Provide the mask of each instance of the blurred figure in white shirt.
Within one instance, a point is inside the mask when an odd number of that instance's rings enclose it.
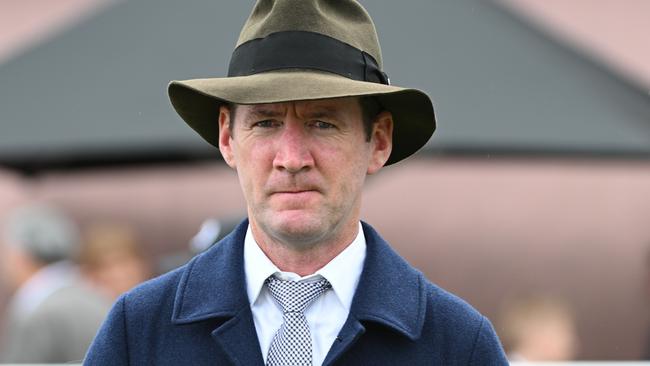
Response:
[[[13,291],[13,296],[9,304],[4,333],[4,344],[0,349],[0,360],[10,363],[58,363],[81,360],[110,306],[110,302],[90,288],[81,277],[74,262],[79,244],[79,236],[75,224],[66,216],[54,208],[43,205],[30,205],[11,212],[5,225],[0,245],[1,277]]]

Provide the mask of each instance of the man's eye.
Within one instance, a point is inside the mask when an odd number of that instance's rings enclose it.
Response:
[[[260,121],[253,124],[253,127],[270,128],[279,126],[279,122],[274,120],[262,120],[264,121]]]
[[[313,128],[314,127],[320,129],[329,129],[337,127],[334,124],[322,121],[317,120],[312,123]]]

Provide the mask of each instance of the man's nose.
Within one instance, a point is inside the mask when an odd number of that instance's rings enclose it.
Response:
[[[276,169],[285,170],[290,173],[297,173],[303,170],[311,168],[314,164],[313,158],[309,144],[309,137],[301,123],[293,123],[287,120],[277,143],[276,155],[273,164]]]

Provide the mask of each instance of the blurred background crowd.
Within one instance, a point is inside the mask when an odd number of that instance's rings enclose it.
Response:
[[[439,128],[431,142],[415,158],[388,168],[367,182],[362,216],[432,281],[461,296],[492,320],[512,360],[650,360],[650,48],[648,44],[650,3],[644,0],[515,0],[415,1],[361,0],[375,20],[383,48],[385,69],[393,80],[429,91],[437,107]],[[173,112],[164,93],[169,80],[225,74],[229,55],[250,7],[250,2],[202,0],[0,0],[0,362],[78,362],[114,299],[135,285],[176,267],[217,242],[246,215],[236,175],[221,161],[218,151],[204,143]]]
[[[3,298],[4,315],[0,318],[0,354],[5,362],[18,363],[63,363],[81,360],[112,304],[120,295],[156,274],[168,271],[184,263],[192,256],[208,248],[233,227],[214,219],[206,220],[201,229],[183,250],[169,254],[154,264],[146,253],[133,225],[115,221],[92,221],[82,230],[72,217],[51,204],[27,200],[17,207],[5,211],[0,247],[0,263],[3,294],[10,296]]]

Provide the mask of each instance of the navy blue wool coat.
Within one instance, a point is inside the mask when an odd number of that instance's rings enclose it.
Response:
[[[244,221],[226,238],[182,267],[139,286],[118,299],[89,350],[83,365],[264,365],[246,292],[243,258],[244,237],[248,223]],[[464,301],[434,285],[391,249],[375,230],[363,222],[368,254],[348,318],[326,357],[324,365],[508,365],[499,341],[489,321]]]

